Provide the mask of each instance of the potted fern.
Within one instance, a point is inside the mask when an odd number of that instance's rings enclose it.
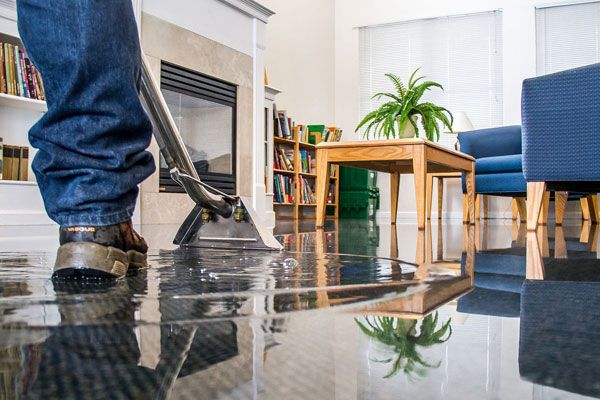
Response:
[[[365,317],[363,322],[355,318],[356,323],[362,332],[372,340],[385,346],[392,355],[380,360],[371,359],[375,361],[392,364],[391,368],[384,378],[389,378],[397,374],[401,371],[410,378],[421,377],[425,376],[428,369],[439,367],[440,363],[430,364],[420,355],[419,350],[437,345],[446,342],[452,336],[451,319],[439,325],[439,316],[437,312],[435,314],[426,316],[419,327],[417,321],[388,317]]]
[[[431,141],[438,141],[440,134],[439,120],[448,130],[452,131],[453,116],[447,109],[429,102],[420,102],[426,91],[436,88],[444,89],[439,83],[431,81],[422,81],[425,77],[415,77],[419,69],[416,69],[411,75],[406,86],[397,75],[390,73],[384,75],[390,79],[396,91],[392,93],[377,93],[371,98],[375,99],[386,98],[390,100],[365,116],[356,128],[355,132],[366,126],[364,136],[367,140],[371,135],[377,138],[406,138],[419,137],[420,132],[417,123],[419,117],[427,139]]]

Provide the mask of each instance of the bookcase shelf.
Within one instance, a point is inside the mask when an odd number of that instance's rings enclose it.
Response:
[[[316,145],[315,145],[308,143],[303,142],[299,142],[299,146],[300,148],[311,149],[316,149]]]
[[[38,112],[42,113],[47,111],[47,106],[45,101],[10,95],[0,93],[0,107],[6,107],[29,110]]]
[[[290,171],[286,170],[276,169],[274,167],[273,172],[276,174],[293,175],[295,175],[295,171]]]
[[[276,131],[272,132],[275,147],[274,152],[278,152],[280,149],[289,154],[289,158],[293,165],[293,171],[274,168],[272,170],[273,176],[281,175],[285,177],[293,178],[294,184],[292,191],[294,199],[293,203],[287,202],[273,202],[275,213],[277,219],[291,219],[295,220],[304,219],[314,219],[316,212],[316,203],[303,203],[300,201],[302,194],[302,189],[299,183],[302,179],[306,179],[308,184],[314,192],[316,182],[317,174],[309,172],[302,172],[302,155],[308,153],[311,159],[316,161],[316,145],[309,143],[300,140],[299,128],[296,126],[291,132],[291,138],[277,136]],[[339,170],[337,166],[332,170],[334,175],[329,177],[329,181],[333,191],[334,202],[327,204],[327,208],[330,214],[330,218],[338,219],[338,207],[337,203],[339,195],[338,178]],[[312,170],[316,170],[318,167],[316,163],[308,167]],[[274,193],[277,190],[274,185]],[[270,157],[275,156],[272,153]],[[274,126],[279,122],[276,121]],[[280,163],[285,161],[280,160]]]
[[[6,185],[7,186],[37,186],[37,182],[33,181],[24,181],[6,180],[0,180],[0,186]]]
[[[274,138],[274,142],[276,143],[283,144],[289,144],[287,145],[295,146],[296,142],[293,140],[283,138],[275,136]]]

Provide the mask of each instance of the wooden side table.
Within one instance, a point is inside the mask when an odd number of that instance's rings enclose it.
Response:
[[[328,173],[330,164],[344,165],[390,173],[391,187],[391,218],[392,224],[396,223],[397,216],[400,174],[414,174],[417,210],[418,229],[425,229],[427,202],[427,173],[465,172],[467,176],[468,206],[471,224],[474,222],[475,182],[475,159],[469,155],[453,150],[423,139],[407,139],[341,142],[325,142],[317,145],[317,171],[316,194],[317,198],[316,227],[322,227],[325,219],[326,196],[328,188]]]

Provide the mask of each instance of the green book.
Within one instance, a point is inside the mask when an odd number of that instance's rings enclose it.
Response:
[[[325,130],[325,125],[307,125],[308,131],[309,132],[308,139],[309,143],[313,144],[317,144],[317,136],[322,137],[322,135]]]

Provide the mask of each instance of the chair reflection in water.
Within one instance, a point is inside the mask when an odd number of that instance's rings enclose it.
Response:
[[[541,225],[536,232],[527,232],[524,225],[513,222],[513,239],[509,248],[488,249],[483,240],[484,245],[479,244],[479,251],[475,253],[474,282],[474,290],[460,299],[458,303],[458,311],[466,313],[519,318],[521,305],[521,290],[526,279],[543,278],[545,274],[543,266],[543,261],[566,259],[594,262],[596,258],[596,251],[598,232],[598,225],[584,222],[580,232],[574,235],[566,228],[559,226],[553,227],[554,237],[549,236],[549,229]],[[482,237],[486,237],[485,226]],[[561,271],[563,275],[569,271]]]
[[[584,222],[579,240],[561,240],[559,230],[555,235],[554,253],[555,257],[551,258],[539,229],[535,232],[527,232],[527,276],[521,292],[519,362],[519,369],[521,377],[534,383],[593,397],[600,397],[600,386],[597,381],[600,374],[600,343],[598,336],[600,321],[597,314],[600,307],[600,262],[597,258],[598,226]]]

